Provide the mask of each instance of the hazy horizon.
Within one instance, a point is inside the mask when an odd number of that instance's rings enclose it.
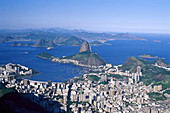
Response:
[[[57,27],[67,29],[81,29],[89,31],[98,32],[117,32],[140,33],[151,33],[170,34],[170,9],[169,4],[170,6],[170,1],[166,0],[141,0],[143,1],[137,0],[95,0],[84,0],[80,1],[76,0],[69,0],[65,1],[61,0],[56,0],[58,1],[52,0],[48,1],[44,0],[14,0],[16,1],[8,0],[0,0],[1,4],[0,5],[0,16],[1,14],[0,23],[0,29],[32,29],[49,28],[53,28]]]
[[[120,31],[115,32],[117,31],[112,31],[108,32],[110,31],[105,31],[93,30],[83,29],[69,28],[54,27],[50,27],[48,28],[12,28],[0,29],[1,31],[4,30],[8,30],[6,31],[10,30],[14,31],[18,32],[16,31],[32,30],[38,30],[43,31],[45,29],[55,29],[55,28],[59,29],[70,30],[71,31],[72,29],[72,31],[76,30],[80,30],[80,33],[82,30],[82,32],[97,33],[105,33],[109,34],[116,33],[123,33],[138,34],[158,34],[162,35],[160,34],[165,35],[170,35],[170,33],[158,33],[152,32],[154,33],[150,32],[136,32],[130,31],[132,32]]]

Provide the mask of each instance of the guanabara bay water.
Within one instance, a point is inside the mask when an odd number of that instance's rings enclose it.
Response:
[[[11,63],[24,65],[39,71],[40,72],[42,72],[38,75],[30,77],[27,79],[42,81],[46,81],[51,80],[54,82],[62,82],[66,80],[68,80],[74,77],[75,76],[79,76],[85,73],[88,73],[88,69],[78,66],[70,64],[66,64],[51,62],[47,60],[36,57],[38,56],[36,55],[43,52],[47,52],[57,57],[67,56],[75,54],[79,52],[80,46],[58,46],[53,49],[47,50],[47,48],[40,47],[24,46],[11,46],[12,41],[7,43],[0,43],[0,65],[4,65],[8,63]],[[158,57],[165,58],[166,61],[170,63],[170,44],[167,43],[170,42],[170,35],[148,34],[135,34],[141,37],[148,39],[143,41],[139,40],[120,40],[108,41],[109,45],[92,46],[92,50],[100,55],[105,61],[114,65],[118,65],[124,63],[128,57],[132,56],[139,57],[139,55],[147,54],[151,54]],[[155,42],[154,40],[159,40],[159,42],[157,41]],[[24,43],[29,43],[27,42],[21,42]]]

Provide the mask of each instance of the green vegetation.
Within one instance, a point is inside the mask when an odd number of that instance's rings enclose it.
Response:
[[[71,37],[57,37],[54,39],[54,43],[60,45],[64,45],[75,46],[79,46],[85,41],[81,39],[74,36],[69,36]]]
[[[105,85],[109,83],[107,82],[100,82],[99,85],[101,84]]]
[[[34,46],[36,47],[55,47],[57,45],[62,45],[77,46],[81,45],[84,41],[84,40],[73,35],[69,33],[65,33],[59,30],[60,31],[57,31],[50,29],[48,30],[20,30],[16,31],[8,30],[4,32],[0,32],[0,43],[15,41],[38,41],[40,39],[45,40],[45,42],[37,45]],[[15,42],[13,46],[28,46],[22,43],[16,45]],[[31,45],[32,47],[32,44]]]
[[[133,57],[129,57],[120,69],[124,71],[127,70],[129,70],[131,72],[136,72],[137,66],[139,66],[144,67],[147,61],[145,59]]]
[[[170,94],[170,89],[165,91],[164,90],[163,94],[168,93],[166,94]]]
[[[40,39],[34,44],[34,47],[56,47],[56,44],[52,43],[54,42],[50,40],[51,41]]]
[[[98,76],[94,75],[88,75],[87,78],[88,79],[94,82],[96,82],[100,80],[100,78]]]
[[[105,65],[106,63],[98,54],[90,52],[80,52],[82,53],[78,53],[74,55],[65,57],[64,59],[69,59],[81,61],[79,62],[82,64],[88,65],[95,66]]]
[[[139,57],[146,58],[159,58],[150,54],[145,54],[143,55],[139,55]]]
[[[115,35],[108,33],[94,33],[82,31],[75,31],[66,29],[54,28],[50,28],[48,29],[37,29],[19,30],[0,30],[0,42],[6,42],[19,40],[22,41],[37,41],[38,39],[51,40],[51,41],[53,40],[55,44],[64,44],[62,43],[67,42],[68,39],[73,36],[78,38],[78,39],[81,43],[81,40],[83,40],[79,38],[84,38],[99,40],[116,39],[134,40],[145,40],[141,38],[127,33],[115,34]],[[77,45],[75,42],[77,42],[77,41],[73,41],[74,43],[72,43]],[[82,43],[79,44],[79,42],[78,42],[78,46],[79,45],[81,45]]]
[[[34,30],[23,30],[19,31],[20,30],[16,31],[8,31],[4,33],[1,33],[0,36],[0,40],[2,36],[3,40],[7,42],[8,41],[19,40],[23,41],[24,40],[35,41],[39,39],[50,40],[52,40],[57,37],[66,37],[60,33],[54,33],[46,31]]]
[[[34,69],[32,69],[32,75],[36,75],[41,73],[40,72]]]
[[[81,52],[74,55],[65,57],[61,57],[60,59],[70,59],[79,61],[79,65],[80,64],[91,66],[97,66],[106,65],[106,62],[103,60],[105,59],[103,59],[96,53],[89,52],[85,51],[86,52]],[[54,58],[51,54],[44,52],[45,53],[41,53],[37,55],[38,57],[46,59],[50,59]]]
[[[170,64],[161,58],[158,58],[152,61],[149,62],[152,64],[158,63],[157,64],[157,65],[165,67],[170,67]]]
[[[75,78],[74,81],[74,82],[83,81],[84,81],[84,78],[80,77],[79,78]]]
[[[1,97],[10,92],[15,92],[17,91],[13,88],[6,88],[1,82],[0,85],[0,97]]]
[[[165,89],[170,88],[170,81],[166,80],[167,81],[159,81],[155,82],[154,80],[153,84],[154,82],[153,86],[156,85],[162,85],[162,89],[164,90]]]
[[[52,55],[46,52],[44,52],[37,55],[37,56],[41,58],[48,59],[52,59],[54,57]]]
[[[26,44],[22,43],[14,42],[10,45],[13,46],[33,46],[35,44],[33,43],[28,43]]]
[[[0,97],[1,97],[6,94],[10,92],[15,92],[17,91],[13,88],[4,88],[6,89],[1,89],[0,92]]]
[[[0,65],[0,67],[5,68],[5,65]]]
[[[23,111],[26,112],[42,113],[47,113],[47,112],[44,108],[28,99],[27,99],[20,94],[13,88],[6,88],[1,82],[0,85],[0,108],[1,112],[6,113],[22,113]]]
[[[0,85],[0,90],[5,88],[5,87],[1,82]]]
[[[104,44],[98,41],[94,41],[89,44],[94,45],[101,45]]]
[[[113,77],[117,79],[123,79],[123,76],[122,76],[118,74],[111,74],[107,76],[109,77]]]
[[[154,92],[150,92],[152,93],[147,93],[151,99],[152,97],[152,99],[157,101],[160,100],[166,100],[167,99],[163,94]]]
[[[130,103],[125,101],[126,108],[127,107],[131,104]]]
[[[142,68],[142,72],[144,76],[140,78],[142,80],[139,80],[144,82],[144,84],[149,85],[151,83],[157,84],[161,84],[163,87],[163,89],[170,88],[170,71],[168,71],[162,68],[159,68],[153,65],[153,64],[158,62],[158,63],[162,64],[166,63],[167,64],[163,59],[160,60],[159,58],[155,60],[151,61],[148,61],[144,59],[140,58],[133,57],[129,57],[120,69],[124,70],[122,71],[129,70],[130,70],[131,74],[132,72],[136,72],[137,68],[137,66],[140,66]]]

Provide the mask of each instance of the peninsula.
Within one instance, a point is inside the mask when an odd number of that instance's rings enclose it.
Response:
[[[49,59],[54,62],[63,63],[72,63],[76,65],[88,67],[91,67],[102,66],[106,65],[106,61],[96,53],[94,53],[92,52],[90,44],[86,41],[81,45],[81,47],[79,53],[75,54],[75,55],[58,58],[57,56],[57,58],[48,53],[41,53],[37,55],[38,57],[46,59]]]

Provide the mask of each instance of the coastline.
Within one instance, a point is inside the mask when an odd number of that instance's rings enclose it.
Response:
[[[41,74],[41,72],[37,72],[39,73],[31,75],[26,75],[24,76],[20,75],[16,76],[16,79],[26,79],[24,78],[35,76]]]
[[[160,58],[159,57],[151,55],[152,54],[146,54],[142,55],[139,55],[139,57],[144,58],[152,59],[156,58]]]
[[[51,62],[62,63],[69,63],[77,66],[89,68],[97,68],[105,66],[103,65],[96,66],[90,65],[88,65],[80,63],[80,61],[76,60],[69,59],[65,59],[63,56],[63,58],[55,57],[48,53],[41,53],[36,56],[43,59],[50,60]]]
[[[102,67],[100,66],[92,66],[79,63],[79,61],[70,59],[64,59],[56,58],[54,57],[53,59],[45,58],[47,57],[38,56],[37,54],[37,57],[44,59],[52,61],[50,62],[60,63],[67,64],[67,63],[78,66],[83,67],[89,68],[93,68]],[[63,60],[65,61],[62,61]]]
[[[38,68],[37,67],[37,66],[32,65],[31,61],[29,59],[29,62],[28,62],[24,60],[25,58],[28,59],[28,58],[32,60],[34,62],[38,61],[38,65],[37,63],[38,67],[41,67],[42,69],[39,69],[42,73],[41,72],[42,76],[43,76],[48,74],[48,69],[52,70],[54,68],[50,68],[56,64],[51,63],[48,61],[50,63],[47,63],[48,66],[45,67],[44,65],[47,65],[44,62],[46,62],[45,60],[43,61],[41,59],[37,60],[37,59],[33,57],[33,55],[35,56],[39,53],[41,52],[39,51],[43,52],[47,52],[47,50],[43,48],[38,49],[37,48],[35,53],[32,52],[32,47],[20,47],[16,49],[19,49],[19,51],[24,52],[20,50],[22,50],[22,48],[26,48],[30,54],[26,56],[26,55],[21,54],[22,58],[21,57],[15,58],[17,63],[21,63],[20,59],[21,61],[22,59],[23,64],[25,64],[31,67],[32,66],[38,69]],[[115,55],[111,53],[110,52],[111,56],[107,58],[107,57],[104,56],[104,58],[108,61],[109,61],[113,64],[119,65],[119,61],[121,65],[124,61],[125,58],[122,56],[122,58],[118,58],[117,56],[119,55]],[[116,44],[125,44],[125,46],[127,41],[113,41],[113,45],[111,47],[114,46],[115,48],[116,49],[112,51],[115,52],[116,52],[118,47]],[[60,69],[58,68],[60,67],[55,67],[56,71],[49,71],[49,75],[49,76],[53,76],[55,72],[56,73],[58,74],[59,72],[61,73]],[[64,47],[60,46],[58,50],[58,48],[49,52],[53,54],[54,55],[59,55],[61,54],[57,51]],[[5,62],[5,59],[6,55],[2,55],[2,65],[5,64],[6,64],[7,60]],[[137,54],[132,52],[133,55],[134,53],[134,56],[137,56],[144,53],[148,53],[150,52],[144,52],[140,51],[142,52],[137,52]],[[63,65],[65,73],[60,75],[67,75],[70,74],[65,71],[69,69],[67,69],[64,67],[68,67],[66,66],[68,65],[64,66]],[[149,53],[152,54],[157,55],[159,54],[159,52],[155,54],[154,54],[155,50],[157,52],[155,49],[152,49],[153,46],[152,45],[151,49],[153,52]],[[99,51],[103,51],[102,47],[93,47],[98,49],[95,50]],[[7,55],[13,54],[15,56],[18,54],[16,50],[14,54],[14,52],[10,53],[7,53]],[[128,57],[124,51],[122,51],[121,55],[124,55],[126,58]],[[69,48],[70,47],[65,47],[67,48],[62,50],[66,51],[65,50],[71,54],[71,52],[67,51]],[[149,42],[153,45],[157,44],[158,43],[152,43],[152,42],[150,39],[147,43]],[[167,56],[164,58],[166,58],[168,62],[169,61],[168,57],[169,57],[167,53]],[[100,53],[108,55],[107,52],[102,52]],[[47,69],[47,71],[42,72],[43,69],[44,70],[44,67]],[[10,62],[14,62],[14,59],[11,58]],[[5,45],[7,46],[11,46],[10,45],[6,43]],[[42,63],[39,63],[39,62],[43,62],[43,64],[41,65],[43,66],[39,66]],[[9,50],[13,48],[14,47],[9,47]],[[118,59],[117,61],[113,60],[117,58]],[[138,49],[133,49],[133,51],[135,51]],[[60,81],[64,80],[64,76],[63,79]],[[109,47],[105,48],[108,49]],[[114,59],[110,58],[113,57]],[[131,42],[129,41],[128,41],[129,43]],[[48,78],[51,79],[51,77]],[[139,42],[142,43],[144,42]],[[162,45],[165,43],[161,44]],[[63,64],[58,64],[61,65]],[[67,64],[70,65],[72,64]],[[169,42],[168,40],[167,42]],[[33,50],[35,50],[34,48]],[[74,50],[73,52],[75,52]],[[121,62],[122,60],[123,62]],[[71,68],[70,66],[69,68]],[[70,69],[68,70],[70,71]],[[132,44],[133,46],[133,43]],[[3,47],[3,44],[2,45]],[[2,49],[3,51],[3,48]],[[161,52],[160,53],[161,55]],[[49,65],[49,68],[48,67]],[[57,72],[58,70],[58,73]]]

